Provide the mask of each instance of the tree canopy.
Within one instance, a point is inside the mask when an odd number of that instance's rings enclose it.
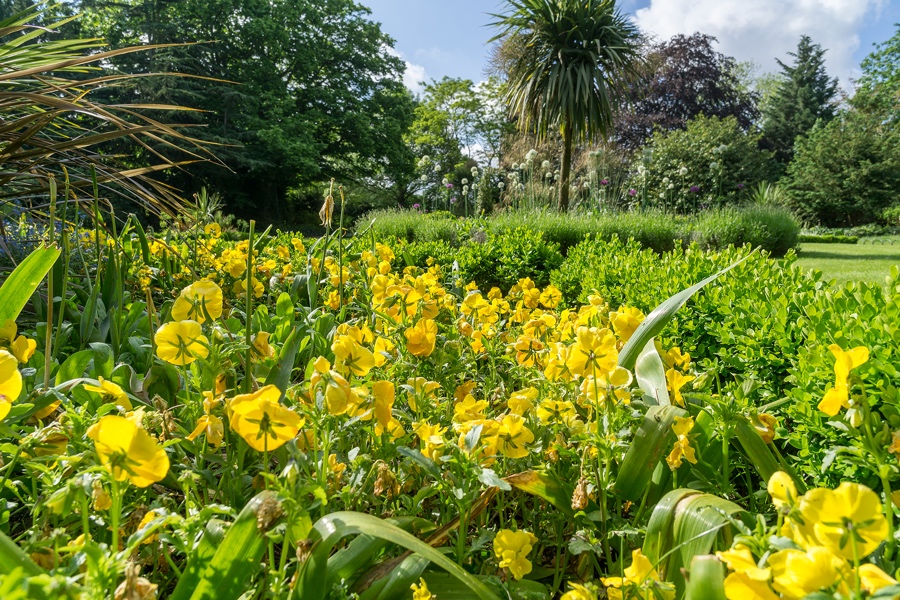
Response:
[[[689,121],[701,114],[711,117],[733,117],[745,132],[758,117],[755,92],[745,89],[739,77],[738,64],[735,60],[714,50],[715,37],[700,33],[695,33],[689,36],[677,35],[667,41],[649,47],[646,54],[642,76],[632,80],[627,88],[625,107],[614,116],[615,142],[629,150],[634,150],[644,145],[656,130],[669,131],[685,129]]]

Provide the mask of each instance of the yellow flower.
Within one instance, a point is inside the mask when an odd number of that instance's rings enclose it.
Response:
[[[198,420],[195,428],[187,437],[188,440],[192,441],[205,431],[208,442],[217,448],[222,444],[224,436],[224,428],[223,421],[217,416],[211,413],[220,400],[214,397],[212,392],[203,392],[205,397],[204,402],[204,408],[205,414]]]
[[[751,580],[766,582],[771,578],[771,569],[759,567],[749,548],[743,545],[739,544],[727,551],[721,552],[717,552],[716,556],[727,565],[728,569],[737,573],[745,573]]]
[[[622,588],[628,589],[629,593],[626,597],[631,598],[635,596],[630,592],[637,590],[640,598],[662,598],[668,600],[674,599],[675,592],[674,587],[667,584],[660,584],[658,573],[648,558],[643,555],[640,549],[635,549],[632,553],[632,565],[624,570],[625,577],[618,577],[602,578],[602,582],[607,588],[607,597],[611,600],[623,600]],[[654,586],[653,593],[642,588]]]
[[[678,405],[683,406],[685,405],[683,396],[680,389],[687,383],[695,379],[693,376],[688,375],[684,375],[680,372],[674,369],[670,369],[666,371],[666,378],[669,389],[672,393],[675,401]]]
[[[275,351],[269,344],[270,333],[265,331],[260,331],[253,335],[252,342],[253,352],[255,356],[260,357],[264,359],[274,357]]]
[[[420,319],[414,326],[407,329],[404,333],[407,340],[407,350],[415,356],[422,358],[430,356],[435,347],[437,331],[437,325],[432,319]]]
[[[690,444],[689,433],[694,425],[694,420],[690,417],[675,417],[672,428],[677,437],[673,449],[666,460],[671,470],[678,469],[682,464],[682,458],[693,464],[697,463],[695,455],[695,450]]]
[[[390,358],[392,353],[396,346],[392,341],[384,337],[379,337],[375,340],[374,351],[374,358],[375,366],[381,367],[385,365]]]
[[[105,404],[115,404],[127,411],[133,410],[133,406],[123,389],[118,385],[112,382],[104,380],[104,377],[98,377],[99,386],[95,386],[86,384],[83,386],[85,390],[100,395],[101,401]]]
[[[670,368],[676,368],[687,369],[690,365],[691,359],[690,354],[686,353],[683,354],[678,347],[674,347],[661,355],[666,365]]]
[[[841,408],[849,408],[849,389],[848,380],[850,371],[868,361],[869,351],[866,347],[860,346],[845,352],[837,344],[828,346],[835,358],[834,370],[835,374],[835,386],[827,390],[823,399],[818,405],[818,409],[830,416],[836,416]]]
[[[314,363],[314,371],[310,378],[310,386],[315,389],[322,381],[325,387],[323,393],[326,408],[331,415],[338,415],[346,413],[359,403],[359,399],[353,391],[345,378],[332,369],[328,360],[320,356]]]
[[[425,578],[420,578],[419,583],[414,583],[409,587],[413,591],[412,600],[431,600],[436,597],[430,592],[424,579]]]
[[[526,531],[514,531],[507,529],[501,529],[495,537],[493,544],[494,554],[499,560],[499,567],[508,569],[510,573],[516,580],[520,580],[532,570],[532,565],[528,558],[533,546],[537,542],[537,538],[531,533]]]
[[[173,320],[178,321],[192,320],[201,324],[205,322],[207,315],[214,320],[221,316],[223,309],[223,294],[221,289],[216,283],[206,280],[200,280],[183,289],[173,305],[171,312]]]
[[[597,600],[598,596],[596,590],[592,584],[584,585],[569,582],[568,584],[571,589],[560,597],[560,600]]]
[[[389,381],[377,381],[372,384],[372,391],[374,398],[374,403],[373,412],[378,425],[385,430],[390,427],[392,419],[392,410],[395,398],[395,387],[393,383]]]
[[[753,578],[746,572],[735,572],[728,575],[724,581],[725,595],[728,600],[780,600],[780,596],[774,593],[767,582]]]
[[[136,531],[140,531],[146,526],[150,524],[158,515],[155,510],[147,511],[139,524]],[[140,543],[144,544],[150,544],[158,539],[158,535],[154,533],[154,534],[149,536]]]
[[[559,425],[566,424],[578,417],[577,412],[572,402],[552,399],[548,399],[541,402],[536,412],[537,416],[541,423],[548,425]]]
[[[814,592],[828,588],[838,581],[846,565],[845,561],[825,547],[816,546],[811,548],[806,552],[790,549],[777,552],[771,555],[768,560],[773,574],[773,588],[785,598],[794,599],[800,599]]]
[[[773,503],[776,508],[781,508],[785,506],[793,506],[799,498],[795,484],[792,478],[785,471],[776,471],[770,478],[768,482],[767,489],[772,498]]]
[[[216,238],[220,237],[221,233],[221,226],[217,223],[213,222],[208,224],[204,228],[204,233],[212,238]]]
[[[897,581],[891,577],[874,564],[867,563],[860,566],[858,570],[861,585],[869,594],[873,594],[882,588],[892,585],[896,585]]]
[[[0,422],[9,414],[13,402],[18,399],[23,387],[23,382],[21,374],[18,369],[18,361],[13,355],[4,350],[0,350]]]
[[[344,375],[350,373],[359,377],[365,377],[375,365],[375,356],[371,351],[361,345],[349,335],[337,335],[333,342],[331,348],[335,355],[335,370]]]
[[[560,290],[552,285],[548,285],[540,295],[539,300],[540,304],[549,309],[553,309],[558,306],[562,299],[562,294]]]
[[[295,250],[300,253],[305,253],[305,248],[302,240],[298,238],[292,238],[291,243]]]
[[[539,366],[540,354],[544,349],[544,344],[539,340],[523,335],[518,338],[514,344],[514,348],[516,352],[516,359],[518,364],[524,366],[533,366],[537,363]]]
[[[506,415],[500,423],[500,426],[496,434],[496,440],[494,444],[499,452],[509,458],[521,458],[527,456],[529,452],[524,446],[534,441],[534,435],[525,425],[525,419],[518,415]]]
[[[20,363],[27,363],[33,355],[37,346],[36,341],[19,335],[10,345],[10,350]]]
[[[628,341],[645,317],[643,313],[640,309],[629,307],[620,307],[618,311],[610,313],[610,321],[616,334],[624,342]]]
[[[442,454],[444,449],[445,443],[443,435],[446,430],[438,425],[432,425],[425,422],[423,422],[416,427],[416,433],[423,444],[422,454],[432,460],[437,460]]]
[[[135,486],[143,488],[163,479],[169,471],[169,459],[164,449],[157,444],[154,438],[138,425],[136,419],[118,416],[105,416],[89,428],[87,434],[95,443],[95,447],[100,461],[110,472],[117,481],[130,480]]]
[[[760,413],[757,416],[757,422],[753,422],[754,426],[760,434],[761,437],[766,444],[771,444],[775,437],[776,432],[775,428],[777,425],[777,419],[772,415],[764,413]]]
[[[538,390],[532,386],[515,392],[514,391],[507,403],[510,412],[517,415],[523,416],[534,407],[534,403],[538,396]]]
[[[155,337],[157,348],[156,353],[159,358],[171,364],[181,366],[190,364],[198,358],[205,358],[209,353],[209,342],[207,337],[203,335],[201,326],[198,322],[191,320],[166,323],[157,330]]]
[[[870,489],[862,485],[844,481],[836,490],[817,488],[806,493],[800,503],[800,511],[807,524],[812,523],[815,536],[819,543],[838,555],[851,560],[856,556],[861,559],[873,552],[887,535],[888,527],[878,495]]]
[[[295,412],[279,403],[281,392],[275,385],[268,385],[253,393],[240,395],[232,399],[230,405],[232,413],[230,424],[231,428],[245,439],[250,446],[257,451],[273,451],[297,435],[304,422]]]
[[[453,420],[458,423],[464,423],[468,421],[483,419],[485,410],[488,406],[488,401],[478,401],[469,393],[464,399],[454,404],[454,413]]]
[[[584,376],[604,376],[616,369],[618,357],[615,345],[615,336],[606,328],[600,329],[583,327],[579,327],[576,332],[576,344],[569,349],[566,365],[572,373]]]

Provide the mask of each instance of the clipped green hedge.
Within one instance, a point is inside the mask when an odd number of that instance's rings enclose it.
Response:
[[[782,256],[797,246],[800,226],[785,208],[774,205],[751,205],[710,210],[690,217],[650,211],[609,214],[563,214],[553,211],[523,211],[503,213],[488,218],[464,219],[454,217],[448,213],[423,214],[415,211],[381,210],[369,213],[357,223],[357,231],[371,226],[378,239],[411,243],[445,242],[453,247],[462,248],[472,241],[480,243],[484,235],[502,236],[522,229],[540,233],[545,241],[557,245],[563,256],[589,236],[596,239],[635,239],[642,247],[661,253],[696,242],[705,249],[719,249],[747,244],[760,247],[775,256]]]
[[[835,244],[857,244],[860,239],[856,236],[833,234],[800,234],[799,239],[800,243],[812,243]]]

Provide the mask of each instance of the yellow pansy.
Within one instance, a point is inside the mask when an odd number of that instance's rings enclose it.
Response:
[[[88,429],[87,434],[94,442],[100,463],[106,467],[117,481],[129,480],[138,487],[146,487],[163,479],[169,471],[169,460],[165,450],[159,446],[154,438],[136,423],[137,419],[112,415],[103,417]]]
[[[482,419],[484,418],[484,412],[488,405],[488,401],[477,401],[470,393],[462,400],[454,404],[454,413],[453,420],[457,423],[464,423],[468,421]]]
[[[672,450],[666,459],[670,469],[676,469],[680,467],[683,459],[693,464],[697,463],[695,455],[695,450],[690,444],[689,433],[694,425],[694,420],[690,417],[674,417],[674,421],[672,428],[677,437],[676,441]]]
[[[540,304],[549,309],[553,309],[558,306],[562,299],[562,294],[560,290],[552,285],[548,285],[541,293],[539,299]]]
[[[421,319],[412,327],[405,330],[404,334],[407,340],[407,350],[412,354],[420,358],[424,358],[430,356],[434,350],[436,342],[437,326],[433,320],[429,319]]]
[[[667,600],[674,599],[675,591],[674,586],[660,583],[658,573],[648,558],[643,555],[639,547],[632,552],[632,563],[624,572],[625,577],[616,577],[602,578],[602,582],[607,588],[607,597],[611,600],[621,600],[625,597],[632,598],[635,591],[640,598],[659,598]],[[623,588],[628,589],[628,596],[623,596]],[[652,587],[656,588],[651,591],[645,588]]]
[[[423,445],[422,450],[423,455],[433,460],[437,460],[442,455],[445,445],[445,441],[443,435],[447,429],[436,425],[432,425],[426,422],[422,422],[416,426],[416,434],[420,439]]]
[[[209,353],[209,340],[202,332],[201,326],[198,322],[190,320],[167,323],[161,326],[155,334],[156,352],[159,358],[171,364],[180,366],[192,364],[197,358],[205,358]]]
[[[597,600],[598,594],[595,587],[591,584],[584,585],[576,583],[568,582],[570,589],[560,597],[560,600]]]
[[[414,583],[409,587],[413,591],[412,600],[431,600],[436,597],[430,592],[424,579],[421,577],[418,583]]]
[[[640,324],[644,320],[645,316],[641,310],[633,307],[620,307],[618,311],[609,313],[610,322],[616,334],[622,342],[626,342],[629,340]]]
[[[799,498],[795,484],[792,478],[785,471],[776,471],[770,478],[767,485],[767,489],[776,508],[781,508],[787,506],[793,506]]]
[[[846,565],[845,561],[823,546],[815,546],[805,552],[791,549],[779,551],[771,555],[768,560],[773,576],[773,588],[785,598],[798,600],[814,592],[828,588],[838,582]]]
[[[525,425],[525,419],[518,415],[511,414],[504,417],[500,422],[500,426],[495,436],[495,440],[494,444],[500,453],[509,458],[521,458],[527,456],[529,452],[525,446],[534,441],[534,435]]]
[[[538,390],[532,386],[515,392],[511,395],[509,400],[507,401],[507,405],[511,413],[522,416],[526,415],[533,407],[538,395]]]
[[[99,395],[103,404],[115,404],[127,411],[133,410],[132,403],[122,388],[118,385],[110,381],[105,380],[102,376],[98,378],[99,386],[86,384],[83,386],[85,390]]]
[[[395,398],[395,387],[393,383],[389,381],[377,381],[372,384],[372,391],[374,398],[373,412],[378,425],[382,428],[389,428],[392,420],[392,410]]]
[[[314,363],[314,371],[310,378],[311,388],[317,388],[320,384],[324,384],[323,394],[326,408],[330,414],[335,415],[344,414],[361,402],[353,391],[346,379],[336,371],[332,370],[328,360],[320,356]]]
[[[685,375],[675,369],[670,369],[666,371],[666,378],[669,390],[673,394],[675,402],[681,406],[685,405],[683,396],[680,389],[686,384],[695,379],[692,375]]]
[[[576,333],[576,344],[569,348],[566,365],[573,374],[584,376],[603,376],[616,369],[618,356],[615,337],[610,330],[605,328],[601,329],[584,327],[579,327]]]
[[[735,572],[728,575],[724,582],[725,597],[729,600],[780,600],[780,596],[773,592],[767,581],[752,578],[747,572]]]
[[[509,573],[517,580],[521,580],[526,575],[532,571],[532,565],[528,558],[533,546],[537,542],[537,538],[531,533],[526,531],[514,531],[507,529],[501,529],[494,538],[493,547],[495,556],[499,561],[499,567],[508,569]]]
[[[256,451],[273,451],[296,436],[303,424],[302,419],[292,410],[278,403],[282,392],[274,385],[268,385],[253,393],[235,396],[230,402],[231,416],[230,426],[237,433]]]
[[[195,428],[187,437],[188,440],[192,441],[201,434],[205,432],[208,442],[217,448],[222,444],[224,436],[224,425],[222,420],[217,416],[212,414],[213,409],[222,401],[218,398],[215,398],[212,392],[204,392],[204,415],[198,420]]]
[[[10,345],[10,350],[20,363],[27,363],[34,354],[37,346],[36,341],[25,337],[26,336],[18,336]]]
[[[851,370],[867,362],[869,358],[869,351],[866,347],[860,346],[844,352],[838,344],[828,346],[835,358],[834,370],[835,374],[835,385],[827,390],[817,408],[831,417],[837,415],[841,408],[849,408],[849,386],[848,379]]]
[[[870,489],[862,485],[850,482],[843,482],[836,490],[819,488],[811,490],[804,495],[800,502],[800,511],[804,520],[812,524],[815,537],[822,546],[849,560],[853,560],[855,556],[861,559],[871,554],[886,537],[888,527],[878,495]]]
[[[387,338],[379,336],[375,341],[374,348],[374,360],[375,366],[382,367],[391,359],[391,355],[396,346],[393,341]]]
[[[868,593],[873,594],[882,588],[899,583],[874,564],[868,563],[860,566],[857,572],[859,576],[861,585]]]
[[[157,511],[151,510],[146,512],[144,516],[137,527],[137,531],[141,530],[148,525],[158,516]],[[144,544],[150,544],[158,539],[158,535],[154,533],[146,538],[140,543]]]
[[[359,343],[349,335],[337,335],[332,344],[331,348],[335,355],[335,363],[334,368],[343,375],[351,374],[360,377],[365,377],[375,365],[375,357],[373,353]]]
[[[252,336],[252,342],[253,356],[256,358],[268,359],[274,356],[275,352],[269,343],[271,333],[264,331],[260,331]]]
[[[743,545],[739,544],[727,551],[721,552],[717,552],[716,556],[727,565],[728,569],[737,573],[744,573],[750,578],[757,581],[767,582],[771,577],[771,569],[759,567],[749,548]]]
[[[23,385],[23,380],[21,374],[18,369],[18,360],[11,354],[4,350],[0,350],[0,420],[2,420],[9,414],[13,402],[17,400],[22,391]]]
[[[541,402],[536,411],[536,414],[541,423],[548,425],[560,425],[565,424],[578,417],[577,412],[572,402],[553,399],[548,399]]]
[[[200,280],[183,289],[173,305],[171,312],[173,320],[178,321],[192,320],[201,324],[205,322],[207,315],[214,320],[221,316],[223,309],[223,294],[221,289],[216,283],[206,280]]]

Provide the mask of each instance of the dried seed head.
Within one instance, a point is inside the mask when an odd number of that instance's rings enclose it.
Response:
[[[262,532],[268,531],[281,517],[284,513],[281,503],[277,498],[270,495],[263,499],[257,512],[257,523],[258,529]]]
[[[588,482],[586,478],[581,477],[578,482],[572,497],[571,508],[576,511],[586,509],[588,502]]]

